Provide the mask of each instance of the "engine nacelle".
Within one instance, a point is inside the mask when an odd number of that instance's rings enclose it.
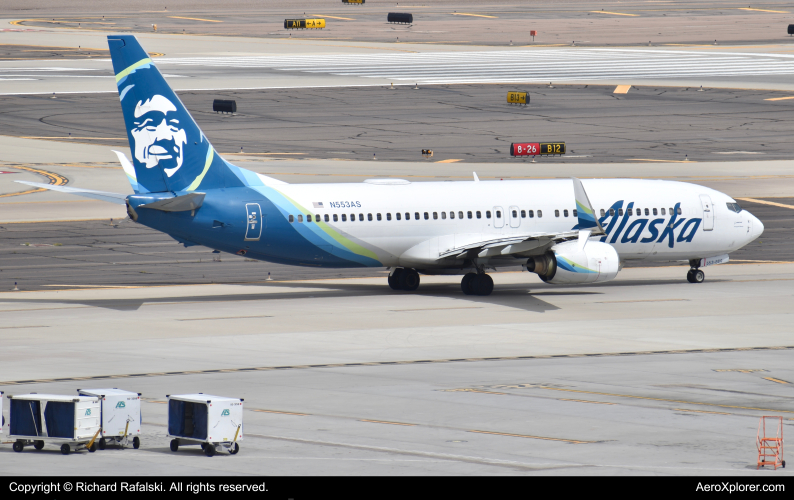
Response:
[[[619,258],[615,249],[610,244],[594,241],[587,241],[583,248],[578,240],[573,240],[556,245],[543,255],[530,258],[526,265],[527,270],[536,273],[545,283],[556,284],[591,283],[610,281],[615,278],[619,269]]]

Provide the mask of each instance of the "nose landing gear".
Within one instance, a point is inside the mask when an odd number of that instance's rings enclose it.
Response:
[[[487,274],[467,273],[462,279],[461,284],[461,288],[464,294],[469,295],[475,295],[486,296],[492,293],[494,286],[492,278]]]
[[[388,280],[389,285],[393,290],[414,291],[417,289],[420,283],[420,275],[413,269],[401,268],[397,268],[389,275]]]
[[[705,275],[702,270],[695,268],[691,268],[687,274],[687,281],[691,283],[702,283],[705,279]]]

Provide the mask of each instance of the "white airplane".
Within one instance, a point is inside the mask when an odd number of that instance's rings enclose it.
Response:
[[[593,283],[613,280],[625,261],[661,262],[680,261],[689,263],[688,281],[699,284],[706,277],[700,268],[729,261],[727,255],[761,236],[764,225],[726,194],[694,184],[659,180],[591,179],[479,181],[475,173],[472,181],[415,183],[398,179],[372,179],[356,184],[290,184],[231,165],[216,152],[133,35],[109,36],[109,46],[134,162],[117,152],[135,194],[130,195],[24,182],[36,186],[126,205],[131,220],[166,233],[187,246],[199,245],[264,261],[319,267],[390,267],[388,283],[395,290],[416,291],[422,274],[460,274],[464,294],[490,295],[494,285],[486,270],[519,265],[549,283]]]

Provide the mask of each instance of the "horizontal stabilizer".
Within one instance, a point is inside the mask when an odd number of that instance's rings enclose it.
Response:
[[[58,186],[27,181],[14,181],[19,183],[31,186],[80,196],[118,204],[125,204],[128,195],[124,194],[84,189],[74,188],[63,186]]]
[[[157,201],[139,206],[139,208],[145,208],[158,210],[166,212],[176,212],[196,210],[202,206],[205,195],[205,193],[198,193],[194,192],[191,193],[171,198],[162,199]]]

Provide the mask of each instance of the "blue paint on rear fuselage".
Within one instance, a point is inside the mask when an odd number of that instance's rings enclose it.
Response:
[[[193,243],[224,252],[237,253],[249,258],[283,264],[336,268],[367,267],[360,263],[338,257],[324,250],[303,237],[269,199],[254,189],[247,187],[206,190],[203,204],[192,216],[190,211],[178,212],[169,212],[133,206],[138,215],[138,223],[167,234],[181,242]],[[262,232],[259,241],[245,241],[247,215],[244,209],[246,203],[258,203],[262,211]]]

